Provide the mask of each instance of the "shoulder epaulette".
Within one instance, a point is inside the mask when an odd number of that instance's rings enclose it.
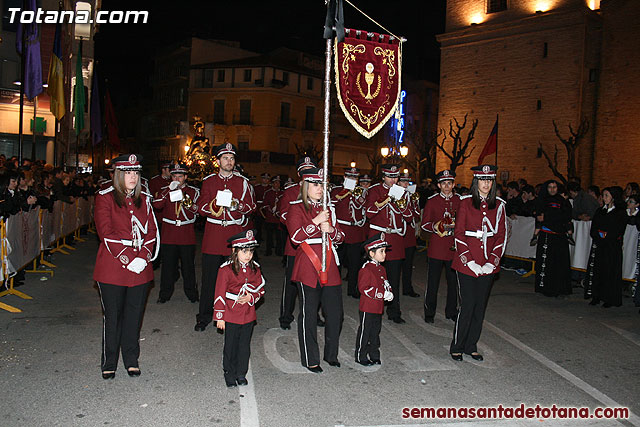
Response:
[[[255,265],[259,268],[261,268],[260,264],[255,261],[253,261]]]
[[[204,178],[203,177],[203,181],[209,178],[218,175],[215,173],[213,173],[209,175]]]
[[[301,199],[297,199],[292,201],[288,202],[291,204],[297,204],[302,203],[302,200]]]
[[[372,185],[367,189],[369,190],[373,188],[374,187],[381,185],[381,183],[377,183]]]
[[[240,177],[247,181],[249,181],[249,179],[238,172],[237,171],[233,171],[233,175],[236,176]]]
[[[461,200],[466,199],[472,197],[472,195],[463,195],[465,196],[460,196],[460,198]]]
[[[112,185],[107,188],[102,190],[99,190],[98,193],[102,195],[106,194],[114,190],[114,188]]]
[[[141,191],[141,194],[143,194],[148,197],[152,199],[153,201],[153,196],[149,193],[151,192]]]
[[[506,201],[499,197],[497,197],[495,198],[501,202],[506,204]]]
[[[221,264],[220,267],[221,268],[231,264],[232,262],[229,258],[228,260]]]
[[[285,190],[293,186],[297,185],[298,184],[294,182],[292,183],[291,183],[285,186]]]
[[[430,196],[429,196],[427,200],[428,200],[435,197],[439,195],[441,193],[436,193],[434,194]]]

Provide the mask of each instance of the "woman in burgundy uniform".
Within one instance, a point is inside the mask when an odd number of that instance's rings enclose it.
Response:
[[[95,222],[100,242],[93,278],[98,283],[104,315],[103,320],[103,330],[102,375],[105,380],[115,377],[120,350],[122,354],[123,362],[130,376],[140,376],[138,361],[140,351],[139,334],[149,282],[153,280],[153,270],[151,262],[156,258],[159,245],[159,239],[156,222],[151,204],[151,196],[141,190],[140,172],[142,168],[140,157],[133,154],[119,157],[113,160],[115,169],[112,185],[98,192],[95,199]]]
[[[254,230],[247,230],[227,239],[231,243],[232,251],[230,259],[221,265],[217,275],[214,305],[214,319],[217,323],[217,327],[225,332],[225,337],[223,353],[223,366],[225,380],[227,387],[249,384],[246,378],[250,354],[250,342],[253,329],[256,319],[255,304],[265,292],[264,286],[265,282],[258,263],[253,260],[254,251],[258,244],[256,240],[256,234]]]
[[[356,363],[366,366],[381,364],[380,355],[380,341],[379,337],[382,321],[382,316],[384,309],[384,301],[392,301],[394,296],[390,285],[387,279],[386,271],[382,264],[386,258],[386,248],[390,246],[385,240],[385,233],[378,233],[365,241],[363,245],[368,258],[360,270],[358,276],[358,288],[360,292],[359,314],[360,322],[356,337],[355,358]]]
[[[299,199],[291,202],[288,210],[286,223],[293,245],[297,245],[296,255],[291,280],[298,283],[300,299],[300,312],[298,320],[298,331],[302,365],[315,373],[321,373],[317,335],[318,307],[321,302],[325,318],[325,337],[324,360],[331,366],[339,367],[338,354],[339,337],[343,320],[342,283],[337,263],[338,258],[333,245],[343,242],[344,236],[336,222],[335,212],[330,204],[326,210],[322,210],[323,188],[323,169],[311,168],[300,172],[302,180]],[[322,272],[322,232],[328,233],[329,249],[326,254],[326,270]]]
[[[457,316],[450,351],[452,358],[457,361],[463,361],[462,353],[469,354],[474,360],[483,361],[483,356],[477,352],[477,343],[481,333],[486,304],[495,275],[499,270],[500,260],[504,252],[507,240],[505,202],[496,196],[495,180],[497,167],[492,165],[480,165],[472,168],[474,175],[469,195],[461,198],[460,205],[456,218],[454,235],[456,246],[456,255],[451,266],[457,273],[460,302],[460,310]]]

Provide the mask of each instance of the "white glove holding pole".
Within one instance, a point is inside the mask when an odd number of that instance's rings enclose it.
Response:
[[[495,266],[491,263],[485,263],[482,267],[482,272],[485,274],[492,274],[495,269]]]
[[[476,276],[482,275],[483,273],[483,268],[474,261],[470,261],[467,263],[467,267],[476,274]]]
[[[387,301],[389,302],[393,300],[394,296],[392,292],[387,290],[385,290],[383,299],[385,300],[383,301]]]
[[[136,257],[135,259],[128,264],[126,268],[130,271],[135,272],[133,273],[139,274],[145,269],[147,265],[147,261],[145,259],[138,257]]]

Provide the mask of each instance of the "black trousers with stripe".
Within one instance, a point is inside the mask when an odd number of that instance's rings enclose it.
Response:
[[[387,303],[387,314],[389,319],[401,318],[400,301],[400,282],[402,267],[404,259],[399,259],[401,260],[385,261],[384,266],[386,270],[389,283],[391,286],[394,297],[392,301]]]
[[[451,267],[452,261],[450,260],[447,261],[433,258],[428,258],[428,273],[427,286],[425,294],[424,307],[424,313],[425,317],[434,317],[436,313],[438,292],[442,270],[444,267],[447,286],[447,296],[445,310],[445,316],[449,319],[454,319],[457,315],[457,301],[458,297],[456,273]]]
[[[300,298],[300,311],[298,319],[298,332],[302,366],[307,367],[320,365],[320,359],[317,335],[318,307],[322,304],[325,321],[325,336],[324,359],[331,362],[338,360],[339,341],[343,320],[342,285],[334,286],[318,286],[314,288],[298,282],[298,291]]]
[[[145,304],[148,295],[149,283],[131,287],[102,283],[98,282],[103,312],[103,332],[101,366],[102,371],[116,371],[118,364],[120,351],[125,368],[138,367],[138,360],[140,352],[139,338]]]
[[[196,318],[198,323],[208,325],[213,320],[213,307],[218,270],[221,264],[225,262],[229,257],[225,255],[217,255],[202,253],[202,279],[200,295],[199,312]]]
[[[350,244],[344,243],[338,246],[337,252],[340,259],[340,270],[342,276],[342,268],[347,267],[347,279],[348,283],[347,294],[354,296],[359,296],[359,291],[357,286],[358,274],[362,264],[362,242],[351,243]]]
[[[223,357],[223,367],[225,379],[229,382],[233,382],[238,378],[244,378],[247,374],[250,356],[250,343],[255,321],[245,324],[240,324],[225,322]]]
[[[175,283],[179,266],[182,273],[184,292],[188,299],[192,301],[198,299],[198,292],[196,283],[195,266],[195,245],[183,245],[161,244],[162,262],[160,288],[159,297],[165,300],[169,300],[174,292]]]
[[[382,314],[370,313],[359,311],[360,322],[356,337],[355,356],[356,361],[364,362],[368,360],[380,360],[380,334],[382,323]]]
[[[477,343],[481,334],[485,311],[490,291],[494,278],[494,274],[486,275],[475,277],[458,272],[456,272],[458,280],[458,286],[460,297],[460,308],[454,329],[454,336],[450,348],[450,353],[464,353],[469,354],[477,352]]]

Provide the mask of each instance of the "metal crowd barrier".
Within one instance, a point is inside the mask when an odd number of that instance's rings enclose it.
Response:
[[[0,270],[0,279],[7,289],[0,293],[0,297],[7,295],[13,295],[25,299],[32,299],[32,297],[23,292],[14,289],[14,275],[24,268],[24,272],[54,275],[54,270],[43,268],[38,269],[38,265],[53,268],[57,267],[44,259],[44,253],[49,247],[51,253],[71,254],[64,249],[75,250],[72,246],[66,244],[66,238],[73,235],[76,240],[85,241],[79,237],[81,227],[88,226],[88,231],[95,234],[93,227],[93,195],[87,200],[80,198],[73,203],[55,202],[52,211],[42,210],[38,207],[27,212],[21,212],[6,219],[0,220],[0,255],[2,262]],[[0,302],[0,309],[12,312],[22,312],[19,308]],[[32,264],[32,270],[25,269]]]

